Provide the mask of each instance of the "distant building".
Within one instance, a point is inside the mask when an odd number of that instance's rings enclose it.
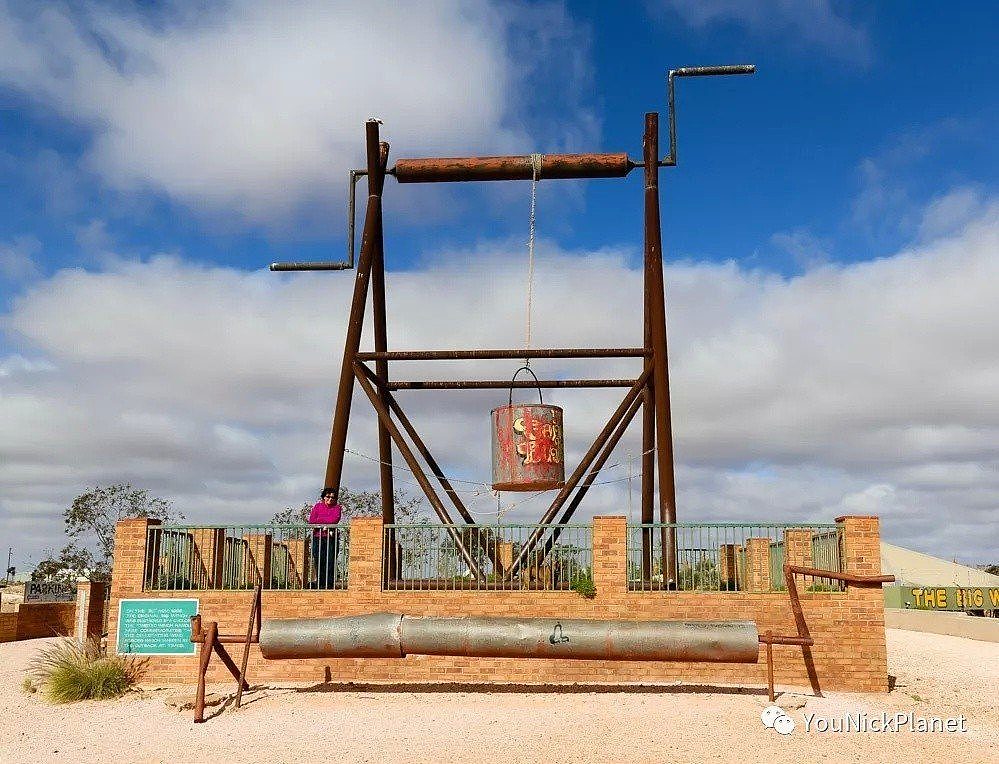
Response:
[[[881,564],[883,573],[894,575],[897,581],[884,587],[886,607],[928,610],[947,610],[994,614],[999,613],[999,577],[975,568],[882,542],[881,547]]]

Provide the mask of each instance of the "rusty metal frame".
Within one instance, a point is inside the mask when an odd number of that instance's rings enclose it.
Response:
[[[446,525],[474,576],[481,574],[458,529],[392,416],[397,419],[466,524],[471,517],[391,392],[399,390],[497,389],[511,384],[503,380],[389,380],[389,362],[409,360],[467,360],[541,358],[644,358],[644,373],[637,379],[584,379],[542,380],[540,387],[571,389],[628,387],[628,393],[541,519],[548,525],[568,502],[559,522],[570,520],[602,466],[638,410],[642,409],[641,507],[643,524],[652,521],[656,481],[659,486],[659,520],[665,524],[676,523],[675,484],[669,388],[658,168],[676,165],[674,78],[753,73],[754,66],[692,67],[668,71],[667,81],[669,117],[669,152],[664,159],[659,156],[659,115],[651,112],[645,115],[642,162],[633,160],[625,153],[549,154],[542,156],[538,173],[534,156],[470,157],[400,159],[388,168],[389,144],[380,141],[378,119],[365,123],[367,167],[349,171],[347,263],[274,263],[271,270],[330,270],[354,266],[354,249],[356,184],[360,177],[367,177],[368,194],[336,399],[324,485],[339,495],[354,382],[360,386],[377,414],[383,522],[394,523],[392,443],[399,449],[440,519]],[[644,172],[644,277],[643,346],[639,348],[592,348],[433,350],[388,351],[387,345],[382,199],[386,174],[400,183],[422,183],[583,178],[622,178],[640,166]],[[375,350],[362,352],[360,345],[370,286]],[[668,580],[675,580],[676,561],[675,538],[664,537],[662,566]],[[510,568],[511,575],[530,556],[544,533],[534,534]],[[373,360],[374,372],[363,364]]]
[[[206,683],[207,674],[212,654],[216,654],[230,673],[237,681],[237,688],[235,698],[235,709],[240,708],[243,691],[250,688],[246,680],[247,668],[250,645],[259,643],[262,620],[262,581],[258,581],[251,603],[248,628],[245,636],[219,634],[217,622],[211,621],[204,625],[200,614],[191,617],[191,642],[200,645],[197,686],[194,709],[194,723],[204,723]],[[240,668],[236,666],[235,662],[224,646],[226,644],[243,644],[244,648]]]

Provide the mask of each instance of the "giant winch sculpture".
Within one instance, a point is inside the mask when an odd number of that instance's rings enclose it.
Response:
[[[536,388],[627,388],[627,393],[567,480],[563,477],[561,408],[525,406],[521,417],[502,407],[493,412],[494,436],[493,483],[497,490],[559,490],[504,574],[513,578],[544,541],[542,556],[553,546],[564,524],[570,520],[638,410],[642,409],[641,523],[653,524],[656,475],[658,475],[659,523],[676,524],[676,510],[659,198],[659,168],[677,165],[674,78],[754,73],[753,65],[684,67],[668,72],[669,152],[663,159],[659,154],[659,114],[646,113],[642,161],[634,161],[625,153],[539,154],[516,156],[402,159],[388,167],[389,144],[380,141],[378,119],[366,123],[367,168],[349,172],[348,261],[339,262],[291,262],[271,264],[273,271],[343,270],[354,267],[354,212],[357,179],[367,176],[368,196],[339,381],[324,485],[340,492],[353,388],[356,380],[377,414],[382,515],[385,525],[394,525],[392,443],[397,447],[475,579],[482,575],[459,529],[416,455],[423,459],[464,524],[475,524],[472,516],[394,396],[398,390],[448,390]],[[403,184],[513,180],[532,181],[530,259],[532,275],[535,188],[541,180],[626,177],[636,167],[644,170],[644,345],[630,348],[531,348],[530,343],[531,281],[529,277],[527,336],[524,349],[421,350],[389,351],[387,345],[382,200],[386,175]],[[390,380],[389,362],[454,360],[519,359],[542,359],[642,359],[642,371],[632,379],[436,380]],[[667,581],[676,581],[676,531],[666,527],[659,561]],[[369,286],[372,294],[374,351],[360,351]],[[652,576],[651,536],[643,535],[643,577]]]

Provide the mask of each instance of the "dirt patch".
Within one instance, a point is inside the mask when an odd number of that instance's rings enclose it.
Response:
[[[624,691],[592,686],[581,692],[524,691],[519,687],[500,692],[418,687],[389,691],[379,687],[271,685],[247,692],[243,709],[234,713],[228,700],[207,711],[216,716],[203,725],[193,725],[190,711],[179,712],[164,701],[194,690],[149,686],[118,701],[81,703],[60,708],[19,690],[25,665],[43,641],[0,644],[0,760],[7,762],[199,762],[211,760],[294,761],[533,761],[560,762],[623,761],[829,761],[992,762],[999,739],[999,715],[994,702],[999,693],[999,645],[946,636],[889,630],[889,667],[895,688],[887,695],[830,694],[820,699],[800,690],[785,698],[791,716],[798,728],[786,737],[762,726],[759,713],[768,704],[761,690],[673,685],[632,687]],[[883,712],[943,717],[965,715],[968,732],[961,734],[931,733],[806,733],[805,715],[837,719],[848,713],[880,717]],[[231,684],[209,688],[224,697],[232,693]]]

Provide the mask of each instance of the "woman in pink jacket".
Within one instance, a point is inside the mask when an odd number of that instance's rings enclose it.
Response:
[[[336,581],[336,567],[339,548],[338,529],[327,527],[338,524],[342,515],[342,507],[335,502],[334,490],[328,487],[323,489],[320,499],[312,508],[308,522],[313,525],[324,526],[313,529],[312,544],[312,555],[313,565],[317,575],[317,588],[322,589],[332,588]]]

